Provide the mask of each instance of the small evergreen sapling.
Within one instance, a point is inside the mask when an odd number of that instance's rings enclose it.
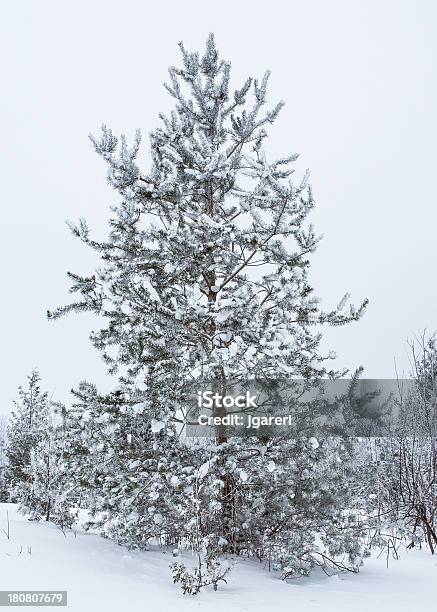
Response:
[[[30,478],[28,483],[22,487],[19,510],[23,513],[28,515],[33,520],[42,520],[54,522],[63,529],[70,528],[75,518],[76,514],[71,508],[72,501],[69,491],[64,453],[64,433],[62,427],[56,424],[56,414],[51,413],[48,417],[45,430],[38,443],[31,451]]]
[[[37,371],[33,371],[28,378],[28,384],[26,388],[20,387],[18,392],[19,398],[14,404],[14,411],[12,412],[7,432],[7,445],[6,449],[7,465],[5,472],[5,477],[11,493],[11,500],[16,502],[19,488],[27,485],[31,479],[31,457],[32,451],[38,444],[45,432],[49,410],[48,392],[42,392],[40,386],[40,377]]]

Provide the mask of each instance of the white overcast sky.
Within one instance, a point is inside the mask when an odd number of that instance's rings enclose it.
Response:
[[[168,65],[178,61],[177,43],[181,38],[189,49],[202,47],[209,31],[214,31],[222,56],[232,61],[234,82],[238,86],[244,78],[271,69],[271,102],[284,98],[286,105],[272,133],[269,149],[279,156],[300,151],[300,168],[310,167],[318,207],[311,219],[325,237],[313,262],[312,281],[327,310],[348,290],[356,304],[364,297],[371,299],[368,312],[358,324],[328,330],[324,345],[339,353],[338,366],[365,367],[366,377],[393,377],[395,358],[401,373],[409,369],[404,340],[425,328],[437,329],[436,232],[435,188],[437,127],[436,112],[437,2],[422,0],[344,0],[194,1],[52,1],[3,2],[1,13],[1,177],[2,227],[0,243],[1,291],[0,413],[9,412],[16,389],[33,367],[39,367],[46,388],[57,398],[67,401],[69,389],[84,378],[109,388],[101,358],[87,340],[94,323],[90,317],[76,315],[52,324],[46,321],[45,310],[68,302],[66,270],[89,274],[97,260],[68,232],[64,221],[86,217],[98,236],[105,236],[108,208],[115,199],[106,182],[103,162],[94,153],[86,136],[105,122],[118,133],[141,128],[145,135],[158,124],[157,113],[170,107],[163,87]]]

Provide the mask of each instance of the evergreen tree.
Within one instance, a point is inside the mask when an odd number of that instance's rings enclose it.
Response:
[[[11,491],[12,502],[16,500],[20,486],[31,481],[31,452],[38,444],[46,428],[49,408],[48,392],[42,392],[40,386],[40,376],[34,369],[28,378],[27,388],[20,387],[18,392],[19,398],[14,404],[15,408],[11,415],[9,426],[6,452],[7,462],[5,473],[6,482]]]
[[[330,450],[320,445],[314,455],[305,452],[306,470],[297,448],[278,441],[248,454],[254,440],[228,440],[225,432],[218,427],[214,446],[194,449],[178,437],[177,423],[187,406],[186,384],[194,380],[211,380],[223,396],[230,382],[285,377],[310,378],[339,375],[327,365],[333,354],[320,354],[321,325],[341,325],[360,318],[366,304],[344,311],[347,295],[334,310],[323,311],[308,279],[310,257],[319,241],[306,218],[315,205],[307,173],[301,181],[294,178],[296,153],[269,162],[265,146],[269,126],[277,119],[283,103],[267,109],[268,71],[261,80],[248,78],[239,89],[230,92],[230,64],[220,59],[211,34],[204,54],[190,53],[181,43],[182,66],[169,68],[170,82],[165,87],[176,104],[170,116],[160,115],[162,125],[150,134],[152,168],[145,174],[137,164],[141,140],[138,132],[131,147],[104,125],[100,138],[91,137],[95,148],[109,166],[108,183],[121,195],[121,201],[112,211],[108,240],[94,241],[84,220],[72,228],[74,234],[101,255],[101,265],[91,277],[68,273],[78,300],[48,314],[53,319],[72,311],[92,311],[105,323],[90,338],[118,379],[118,391],[101,397],[93,385],[84,385],[75,393],[79,400],[70,412],[69,452],[76,484],[85,476],[91,487],[92,506],[112,535],[136,545],[158,535],[166,541],[190,542],[207,555],[207,566],[219,576],[215,557],[225,552],[265,555],[270,537],[270,554],[288,574],[310,567],[312,561],[296,562],[305,545],[314,539],[314,524],[325,508],[326,535],[338,553],[356,551],[344,529],[341,547],[332,532],[332,514],[345,517],[345,506],[338,507],[339,483],[335,478],[324,483]],[[267,521],[254,538],[242,536],[254,499],[248,484],[255,478],[260,499],[271,493]],[[281,476],[272,487],[270,465],[277,460]],[[308,521],[301,524],[291,519],[297,505]],[[311,493],[302,493],[302,473]],[[282,525],[280,548],[273,542]],[[321,506],[317,513],[311,507],[319,498]],[[175,569],[178,582],[182,576],[180,566]]]
[[[64,444],[64,431],[62,425],[56,422],[58,416],[54,410],[55,406],[52,404],[50,413],[48,413],[45,428],[40,437],[37,444],[31,449],[30,478],[20,487],[19,502],[19,511],[28,515],[33,520],[43,520],[55,522],[62,528],[71,527],[75,516],[70,507],[71,502],[65,465]]]

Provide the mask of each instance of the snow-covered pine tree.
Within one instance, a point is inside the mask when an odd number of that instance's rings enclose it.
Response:
[[[40,520],[51,521],[63,528],[70,528],[76,515],[70,509],[71,504],[69,486],[65,465],[64,452],[65,440],[63,423],[60,419],[59,410],[63,406],[52,403],[48,412],[45,427],[40,436],[37,444],[31,449],[30,478],[20,489],[19,502],[19,511],[27,515],[33,520]]]
[[[318,239],[306,220],[315,203],[306,173],[302,180],[294,180],[296,153],[270,161],[264,149],[269,127],[275,122],[284,103],[267,108],[268,71],[261,80],[249,78],[232,93],[230,89],[230,64],[219,57],[212,34],[203,54],[188,52],[181,43],[182,66],[169,68],[170,82],[165,85],[176,106],[169,116],[160,115],[162,125],[150,134],[152,164],[149,172],[142,171],[137,163],[141,140],[138,132],[131,147],[104,125],[100,138],[91,137],[95,148],[109,166],[108,181],[122,199],[112,210],[108,240],[93,240],[84,219],[71,230],[101,256],[101,265],[91,277],[69,273],[78,300],[48,314],[53,319],[72,311],[92,311],[106,323],[90,337],[120,384],[116,395],[100,396],[88,385],[79,390],[81,400],[74,417],[84,450],[71,453],[77,462],[84,454],[89,465],[104,453],[104,470],[92,470],[100,497],[98,504],[105,506],[125,526],[127,515],[119,492],[127,485],[131,523],[148,514],[161,533],[168,534],[186,529],[187,538],[198,514],[190,505],[193,472],[206,453],[191,453],[185,463],[168,450],[180,446],[174,431],[180,409],[184,408],[186,382],[199,379],[213,381],[223,394],[229,381],[263,378],[336,376],[326,363],[334,354],[320,354],[320,325],[341,325],[360,318],[366,303],[344,312],[345,298],[337,308],[323,312],[309,282],[309,256],[315,251]],[[204,503],[205,518],[201,537],[204,547],[239,552],[235,536],[246,528],[235,522],[236,483],[244,462],[246,475],[239,482],[248,482],[247,453],[244,445],[228,441],[222,430],[217,431],[216,446],[208,451],[209,475],[205,476],[202,496],[191,503]],[[311,495],[285,494],[282,482],[275,491],[276,515],[270,517],[274,534],[282,523],[289,537],[299,526],[287,522],[286,503],[291,514],[298,498],[301,512],[311,516]],[[269,478],[268,453],[255,452],[254,470],[264,469],[264,478],[259,481],[260,491]],[[324,483],[321,488],[332,511],[341,487]],[[134,457],[124,462],[126,439],[131,444],[140,430]],[[105,433],[103,440],[83,434],[98,426]],[[241,507],[251,504],[246,488],[240,486]],[[321,473],[315,469],[312,487],[315,491]],[[254,553],[255,544],[246,539],[245,550]],[[285,451],[282,470],[286,470],[290,455]],[[144,541],[156,532],[143,530]],[[278,458],[282,450],[277,446],[273,454]],[[282,547],[278,561],[285,563]],[[259,536],[269,538],[269,530]]]
[[[21,486],[27,486],[31,478],[31,452],[38,444],[46,428],[49,408],[48,392],[42,392],[40,386],[40,375],[35,369],[28,377],[28,383],[26,388],[20,387],[18,391],[19,399],[14,402],[14,409],[11,415],[7,435],[7,445],[6,449],[7,465],[5,472],[5,477],[12,501],[17,500]]]

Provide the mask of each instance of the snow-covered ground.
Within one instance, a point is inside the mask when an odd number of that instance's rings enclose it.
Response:
[[[371,558],[366,564],[359,575],[344,574],[330,578],[319,575],[290,584],[279,580],[257,563],[242,561],[235,566],[227,583],[216,593],[209,589],[195,597],[183,596],[177,587],[172,584],[168,567],[172,559],[171,554],[160,552],[131,552],[100,537],[81,531],[64,533],[51,524],[30,522],[16,513],[16,506],[12,504],[0,504],[0,590],[68,590],[68,610],[81,612],[144,611],[193,610],[217,612],[247,611],[251,612],[284,611],[369,612],[413,611],[427,604],[433,610],[437,599],[437,559],[423,551],[403,552],[399,561],[392,560],[387,568],[385,558]],[[9,515],[10,540],[2,530],[7,531],[7,510]]]

